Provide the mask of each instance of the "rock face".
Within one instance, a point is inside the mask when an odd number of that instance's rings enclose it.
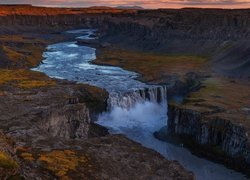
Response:
[[[215,70],[220,73],[235,76],[241,76],[246,77],[250,76],[249,65],[248,51],[250,35],[249,34],[250,21],[249,10],[222,10],[206,9],[202,10],[196,9],[183,9],[181,10],[168,10],[138,11],[136,15],[118,15],[104,19],[104,22],[101,27],[103,34],[103,41],[114,43],[127,48],[146,51],[153,51],[174,54],[195,54],[208,57],[213,60],[212,64]]]
[[[180,40],[188,40],[195,41],[200,40],[205,41],[214,40],[218,41],[225,40],[238,40],[242,39],[249,38],[249,29],[250,23],[249,10],[225,10],[203,9],[204,10],[196,9],[183,9],[181,10],[154,10],[150,11],[146,10],[138,11],[136,15],[132,20],[124,16],[118,15],[106,20],[106,28],[114,34],[122,33],[131,35],[138,38],[137,40],[142,40],[146,41],[148,40],[159,43],[164,42]]]
[[[197,111],[176,106],[177,105],[169,105],[168,110],[168,131],[175,134],[180,135],[187,135],[193,138],[196,143],[202,145],[207,145],[211,147],[216,147],[221,150],[229,157],[233,159],[235,164],[240,162],[242,167],[244,167],[244,162],[249,168],[250,162],[250,143],[248,137],[248,132],[246,128],[240,125],[232,123],[228,120],[216,117],[209,117],[208,114]]]
[[[100,108],[102,102],[104,107],[105,107],[107,95],[104,90],[97,93],[96,99],[90,94],[93,93],[84,86],[62,82],[62,83],[54,87],[48,88],[44,88],[22,91],[24,90],[8,90],[7,95],[0,96],[1,103],[0,108],[1,112],[0,119],[2,123],[1,128],[10,135],[19,139],[19,143],[24,143],[30,146],[37,146],[41,139],[50,137],[68,139],[76,138],[87,139],[88,137],[91,119],[90,116],[91,113],[97,113],[102,111]],[[97,105],[96,110],[85,102],[90,98],[92,98],[92,103],[99,103],[99,109]],[[27,141],[27,137],[31,138]]]
[[[168,161],[163,160],[161,155],[151,150],[142,149],[140,144],[134,142],[127,139],[120,135],[114,135],[106,137],[100,138],[96,138],[89,141],[92,145],[88,149],[87,151],[97,155],[96,157],[97,163],[104,169],[96,173],[101,175],[102,179],[111,179],[116,178],[124,180],[136,178],[141,180],[146,179],[182,179],[186,180],[190,179],[194,179],[192,173],[188,172],[183,172],[183,168],[174,161]],[[99,147],[97,149],[94,145]]]
[[[83,104],[78,104],[77,101],[74,105],[70,104],[63,107],[59,110],[55,110],[51,111],[46,119],[45,117],[45,130],[47,130],[52,136],[68,138],[79,138],[86,139],[88,136],[89,129],[90,123],[90,118],[89,109]]]

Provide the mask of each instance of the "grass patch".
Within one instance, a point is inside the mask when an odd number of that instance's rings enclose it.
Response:
[[[167,76],[175,74],[179,75],[183,75],[189,72],[194,71],[194,72],[201,71],[204,65],[207,61],[206,57],[195,56],[191,55],[168,55],[162,54],[146,53],[116,49],[102,49],[94,63],[107,65],[118,66],[128,70],[133,71],[140,73],[143,77],[142,79],[149,82],[152,81],[157,81],[161,79],[165,76]]]
[[[0,166],[1,168],[10,169],[16,169],[18,166],[17,162],[10,157],[7,153],[0,151]]]
[[[248,112],[243,110],[250,108],[250,83],[241,81],[240,80],[232,81],[233,80],[221,77],[212,77],[207,79],[202,82],[202,88],[198,91],[190,93],[186,99],[184,106],[193,109],[197,111],[206,112],[213,111],[216,107],[223,110],[223,111],[216,113],[209,114],[210,116],[214,116],[229,120],[235,123],[240,123],[247,127],[250,127],[250,124]]]
[[[35,72],[28,70],[22,70],[24,69],[18,70],[10,70],[0,69],[0,85],[10,85],[26,89],[43,87],[52,86],[56,85],[56,82],[48,77],[46,75],[39,72]]]
[[[18,61],[19,60],[23,58],[23,55],[22,54],[15,51],[11,48],[7,46],[2,46],[2,48],[5,53],[10,60],[12,60],[13,63],[17,63]]]
[[[32,154],[31,153],[23,152],[23,154],[22,152],[20,156],[24,159],[28,161],[34,161],[34,158]]]
[[[62,15],[69,14],[67,15],[84,14],[103,14],[108,13],[112,14],[121,13],[135,13],[138,11],[136,10],[132,9],[128,9],[108,8],[97,8],[99,7],[93,8],[60,8],[52,7],[54,8],[48,7],[36,7],[28,5],[9,6],[5,6],[4,5],[0,6],[0,16],[17,15],[21,15],[40,16],[49,16]]]
[[[54,151],[47,153],[45,153],[41,154],[37,161],[39,161],[45,164],[45,168],[49,170],[54,173],[57,177],[63,178],[67,178],[67,173],[68,175],[69,171],[76,171],[77,166],[88,163],[89,160],[87,156],[82,156],[78,157],[76,153],[74,151],[68,150],[64,150],[62,151],[58,150],[54,150]]]
[[[44,40],[35,38],[24,37],[21,35],[7,35],[3,36],[0,36],[0,41],[3,45],[1,47],[6,56],[10,62],[11,66],[14,67],[30,68],[31,67],[37,66],[40,62],[41,61],[43,52],[48,42]]]

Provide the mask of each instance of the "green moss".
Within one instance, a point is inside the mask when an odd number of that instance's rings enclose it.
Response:
[[[5,36],[0,36],[0,40],[1,42],[5,42],[5,45],[0,46],[8,59],[10,67],[11,66],[20,68],[20,67],[24,68],[28,68],[36,66],[39,64],[42,58],[42,54],[48,42],[44,40],[36,38],[33,38],[25,37],[21,35],[3,35]],[[7,44],[17,43],[19,45],[17,46],[11,46]],[[33,45],[36,44],[38,45]]]
[[[10,70],[0,69],[0,85],[6,85],[6,84],[15,86],[26,89],[33,88],[35,88],[47,86],[53,86],[57,83],[56,82],[45,75],[41,73],[28,70],[21,69],[19,70]]]
[[[19,175],[15,175],[8,177],[7,180],[25,180],[25,178]]]
[[[0,151],[0,167],[8,169],[14,169],[18,167],[18,166],[17,162],[10,157],[7,153],[3,152]]]
[[[86,156],[78,156],[74,151],[68,150],[62,150],[64,151],[58,150],[54,150],[54,151],[47,153],[42,153],[38,159],[38,161],[42,162],[45,164],[45,168],[49,170],[55,174],[58,177],[66,179],[68,178],[68,173],[71,171],[76,171],[77,166],[80,164],[83,166],[84,164],[91,165],[89,164],[88,164],[89,158]]]
[[[209,58],[200,56],[192,55],[179,55],[167,54],[147,53],[143,52],[129,51],[118,49],[113,49],[109,50],[104,48],[98,55],[96,60],[94,62],[98,64],[104,64],[108,65],[119,66],[128,70],[134,71],[142,74],[142,80],[147,81],[155,82],[160,80],[165,76],[177,74],[178,75],[184,75],[188,72],[194,71],[200,71]]]

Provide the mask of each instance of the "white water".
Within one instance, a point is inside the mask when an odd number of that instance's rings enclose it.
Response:
[[[168,159],[179,161],[185,168],[194,172],[197,179],[204,180],[241,180],[246,179],[243,175],[227,168],[222,165],[214,163],[205,159],[199,158],[191,154],[187,149],[164,142],[158,140],[154,138],[153,133],[166,125],[167,121],[166,92],[162,87],[160,91],[154,86],[150,86],[136,80],[137,73],[127,71],[117,67],[93,65],[89,62],[95,59],[95,49],[85,46],[79,46],[74,42],[65,42],[51,45],[44,54],[45,59],[42,64],[33,70],[44,72],[51,77],[71,80],[104,88],[110,93],[109,106],[110,111],[100,115],[98,123],[109,128],[112,133],[117,133],[126,135],[127,137],[140,143],[144,146],[148,147],[157,151]],[[89,39],[91,34],[93,34],[94,30],[76,30],[67,33],[77,33],[78,37],[82,39]],[[144,91],[145,88],[149,88],[151,90]],[[161,102],[159,105],[158,102],[160,96]]]
[[[116,134],[124,134],[129,138],[137,142],[142,144],[144,146],[155,150],[161,154],[168,159],[172,160],[176,160],[182,164],[186,168],[194,172],[197,180],[242,180],[247,179],[243,175],[232,170],[227,169],[223,166],[193,155],[186,149],[180,146],[173,145],[156,139],[153,135],[154,132],[159,130],[159,129],[167,124],[167,102],[166,100],[158,104],[155,100],[150,101],[146,100],[142,101],[140,100],[132,106],[124,107],[123,102],[121,107],[116,104],[113,105],[109,112],[105,112],[99,116],[98,124],[102,125],[109,128],[111,133]]]

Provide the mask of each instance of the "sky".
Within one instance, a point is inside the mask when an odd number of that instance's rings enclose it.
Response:
[[[78,7],[101,6],[140,6],[146,8],[172,8],[193,7],[216,8],[250,8],[250,0],[145,0],[141,1],[137,0],[0,0],[0,4],[30,4],[40,6],[48,6],[71,7]]]

